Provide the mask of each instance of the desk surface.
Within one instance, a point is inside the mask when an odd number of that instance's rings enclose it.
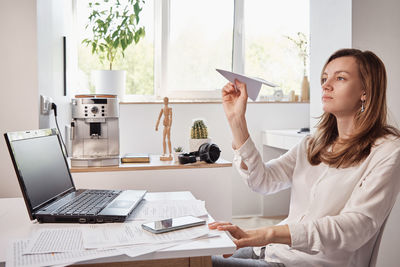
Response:
[[[232,163],[221,158],[216,162],[211,164],[201,161],[195,163],[183,165],[173,161],[161,161],[157,155],[150,155],[150,163],[120,163],[119,166],[90,167],[72,167],[71,170],[72,173],[87,172],[95,172],[118,171],[124,171],[147,170],[154,170],[177,169],[182,169],[205,168],[210,168],[231,167]]]
[[[30,221],[24,202],[22,198],[0,198],[0,262],[5,262],[6,258],[6,252],[10,241],[14,239],[19,239],[28,238],[32,231],[42,228],[61,227],[73,227],[75,224],[40,224],[35,221]],[[113,257],[93,260],[87,263],[111,262],[126,261],[164,259],[172,258],[205,256],[234,253],[235,246],[229,237],[223,232],[220,237],[201,240],[193,241],[177,246],[161,251],[133,258],[124,255]],[[181,192],[172,192],[146,193],[145,200],[164,200],[162,199],[176,200],[180,199],[183,200],[194,199],[193,195],[186,190]]]
[[[264,130],[263,132],[267,134],[270,134],[284,136],[290,136],[302,138],[303,137],[310,134],[310,132],[299,132],[299,129],[286,129],[284,130]]]
[[[302,140],[304,137],[310,134],[309,132],[304,132],[298,133],[298,130],[264,130],[262,133],[263,146],[264,145],[281,149],[288,150],[289,150]]]

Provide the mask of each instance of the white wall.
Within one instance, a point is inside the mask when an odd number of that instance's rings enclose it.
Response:
[[[69,0],[37,0],[37,26],[38,48],[38,69],[39,95],[43,95],[51,97],[57,106],[58,114],[58,123],[62,134],[64,134],[64,125],[71,120],[70,101],[75,92],[74,72],[77,68],[77,50],[73,28],[73,1]],[[67,96],[63,95],[64,91],[63,76],[63,36],[67,36]],[[56,127],[52,110],[50,115],[45,115],[39,114],[39,128],[52,128]]]
[[[352,21],[351,22],[352,14],[352,4],[351,0],[310,0],[310,86],[310,127],[313,132],[314,127],[318,121],[317,117],[322,115],[321,89],[320,80],[320,76],[322,68],[329,56],[335,51],[341,48],[346,48],[351,47]]]
[[[68,72],[71,78],[76,62],[73,55],[77,51],[72,44],[72,1],[66,0],[40,0],[36,1],[26,0],[2,1],[0,13],[0,31],[3,36],[7,36],[7,41],[0,42],[0,51],[1,59],[0,72],[2,84],[2,96],[3,102],[0,106],[0,126],[1,132],[26,130],[42,128],[55,127],[53,114],[44,116],[39,113],[39,95],[41,94],[52,97],[58,108],[58,121],[63,134],[63,127],[70,119],[69,99],[73,92],[73,78],[68,84],[68,95],[63,97],[63,69],[62,36],[67,35],[70,42],[68,53]],[[0,166],[1,176],[0,197],[21,196],[20,190],[5,142],[1,140],[0,145]]]
[[[37,49],[36,26],[36,1],[28,0],[1,0],[0,17],[0,31],[1,35],[0,50],[0,68],[1,96],[2,102],[0,106],[0,130],[1,134],[6,132],[33,129],[38,129],[38,106]],[[21,195],[18,184],[9,154],[3,136],[1,136],[0,147],[0,197],[6,197],[10,196]]]
[[[385,0],[381,1],[367,0],[353,0],[352,41],[353,47],[363,50],[371,50],[381,58],[385,65],[388,77],[387,98],[388,107],[390,112],[389,116],[391,123],[397,124],[398,128],[400,121],[400,106],[398,102],[400,99],[400,89],[399,91],[400,80],[400,1],[396,0]]]
[[[385,0],[381,1],[367,0],[353,0],[352,27],[352,39],[353,47],[363,50],[371,50],[381,58],[385,65],[388,77],[387,99],[389,111],[389,120],[398,127],[400,120],[400,106],[398,103],[400,99],[400,92],[399,88],[400,82],[400,33],[399,29],[400,25],[400,2],[396,0]],[[398,199],[396,204],[391,213],[384,232],[378,256],[377,267],[390,267],[399,266],[400,256],[398,252],[398,227],[400,220],[400,204]]]
[[[191,125],[193,119],[201,117],[205,119],[208,127],[210,137],[220,148],[222,152],[221,157],[230,161],[233,159],[233,152],[231,146],[232,138],[228,123],[227,124],[221,104],[202,104],[194,103],[192,104],[169,104],[173,109],[173,120],[171,134],[171,138],[172,146],[183,146],[187,151]],[[160,127],[159,132],[155,132],[155,126],[162,104],[120,104],[120,110],[121,154],[129,152],[162,154],[162,127]],[[250,133],[259,150],[262,154],[261,131],[267,129],[295,129],[307,126],[309,125],[309,104],[304,103],[292,104],[287,104],[269,103],[269,104],[249,102],[246,116]],[[261,214],[262,204],[262,196],[249,190],[236,172],[232,178],[233,196],[233,216],[248,215],[257,215]],[[283,213],[287,210],[287,207],[282,207]],[[280,203],[276,201],[276,204],[279,208]]]

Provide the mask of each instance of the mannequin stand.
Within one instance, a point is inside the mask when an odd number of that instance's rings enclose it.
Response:
[[[173,159],[172,155],[161,155],[160,158],[161,161],[172,161]]]

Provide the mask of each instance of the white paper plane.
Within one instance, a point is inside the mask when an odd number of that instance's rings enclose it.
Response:
[[[275,87],[279,86],[273,83],[272,83],[260,78],[249,77],[244,75],[224,70],[218,69],[215,70],[219,72],[219,73],[232,83],[235,84],[235,79],[236,79],[241,82],[246,84],[247,91],[249,98],[253,100],[254,101],[256,100],[258,95],[261,88],[261,85],[264,84],[271,87]]]

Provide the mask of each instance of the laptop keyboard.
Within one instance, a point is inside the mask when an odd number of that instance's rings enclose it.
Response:
[[[120,194],[121,191],[99,190],[87,190],[66,204],[55,210],[53,214],[62,215],[95,215],[101,211],[104,207]]]

